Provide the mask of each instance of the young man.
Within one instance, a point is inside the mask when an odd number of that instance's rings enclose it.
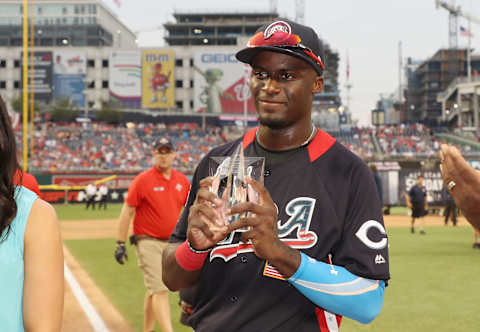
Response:
[[[120,215],[119,230],[117,245],[114,256],[121,265],[127,258],[125,243],[127,236],[130,222],[133,218],[133,243],[136,243],[136,248],[138,263],[144,274],[144,281],[147,289],[144,306],[144,332],[149,332],[154,330],[155,321],[157,320],[163,332],[173,332],[171,321],[167,287],[162,283],[162,253],[167,244],[167,240],[175,227],[180,212],[186,202],[190,186],[188,179],[181,173],[173,169],[173,165],[176,155],[173,145],[168,139],[163,138],[154,143],[152,150],[155,165],[150,169],[139,174],[133,181],[129,189],[128,194]]]
[[[423,186],[424,175],[419,175],[417,178],[417,182],[410,190],[405,196],[407,205],[407,207],[411,209],[411,233],[413,234],[415,231],[414,225],[416,219],[420,218],[420,234],[425,235],[426,233],[424,229],[424,216],[427,214],[428,204],[426,197],[426,190]]]
[[[172,291],[198,285],[189,322],[196,332],[235,331],[326,331],[337,329],[343,314],[366,324],[377,316],[382,305],[385,283],[389,278],[387,237],[383,223],[381,207],[373,177],[366,164],[326,133],[312,125],[311,118],[313,96],[322,90],[324,65],[321,59],[321,43],[314,29],[284,19],[263,27],[249,41],[246,48],[237,53],[237,59],[252,66],[250,86],[258,113],[259,127],[232,142],[213,149],[199,164],[194,175],[188,202],[164,253],[163,280]],[[259,196],[258,202],[237,203],[228,214],[246,216],[227,224],[216,211],[224,203],[210,190],[209,157],[231,156],[241,146],[246,157],[265,157],[264,184],[246,178]]]

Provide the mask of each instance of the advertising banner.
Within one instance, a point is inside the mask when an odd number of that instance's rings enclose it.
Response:
[[[60,74],[71,75],[86,75],[86,55],[84,52],[74,51],[54,51],[54,63],[53,68],[56,75]]]
[[[28,66],[29,70],[29,81],[32,88],[35,94],[35,100],[42,101],[46,103],[50,102],[52,95],[53,63],[52,52],[41,51],[37,52],[34,52],[33,59],[33,72],[31,67],[32,63],[30,57]],[[20,89],[23,89],[23,69],[21,68],[22,77]],[[23,52],[21,52],[21,67],[23,67]]]
[[[73,203],[81,203],[86,201],[87,196],[84,190],[74,190],[70,191],[56,190],[46,190],[41,192],[40,198],[52,204],[59,203],[64,203],[67,201]],[[128,189],[115,189],[109,191],[107,195],[107,201],[111,203],[123,203],[127,195]],[[100,200],[100,196],[101,195],[97,194],[96,200],[97,202]]]
[[[417,177],[421,174],[425,175],[424,176],[423,186],[426,188],[427,193],[428,205],[444,205],[442,194],[443,182],[440,171],[429,171],[425,172],[412,170],[402,170],[399,174],[399,198],[403,205],[406,205],[405,196],[409,191],[417,182]]]
[[[109,92],[112,99],[114,101],[120,106],[126,108],[141,108],[141,95],[142,81],[141,77],[142,73],[142,55],[140,51],[111,51],[109,59]]]
[[[142,54],[142,108],[172,108],[175,104],[175,82],[174,73],[175,69],[174,64],[174,52],[170,50],[145,50]]]
[[[217,114],[243,114],[246,108],[247,114],[256,114],[255,108],[248,85],[248,80],[250,67],[238,61],[235,57],[235,50],[231,48],[209,48],[202,51],[196,52],[194,58],[194,108],[195,112],[203,112]]]
[[[54,51],[54,63],[53,67],[54,79],[54,95],[56,99],[62,99],[69,98],[71,105],[78,108],[82,108],[85,107],[85,93],[86,63],[86,55],[84,52],[72,51],[62,51]]]

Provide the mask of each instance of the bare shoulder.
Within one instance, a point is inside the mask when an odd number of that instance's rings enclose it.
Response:
[[[29,216],[25,235],[27,238],[30,234],[32,236],[40,234],[49,235],[57,234],[59,232],[59,228],[58,219],[54,208],[48,203],[40,199],[36,199],[33,205]]]

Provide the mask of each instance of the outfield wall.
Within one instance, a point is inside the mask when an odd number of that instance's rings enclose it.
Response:
[[[429,205],[444,205],[444,198],[442,193],[443,183],[439,169],[425,170],[420,162],[389,162],[373,162],[377,167],[382,183],[382,189],[383,203],[386,205],[405,205],[405,195],[416,182],[416,179],[419,174],[423,174],[425,178],[424,185],[427,190]],[[107,201],[114,203],[121,203],[123,202],[131,182],[139,172],[126,172],[122,173],[102,172],[85,172],[71,173],[59,172],[49,173],[46,172],[42,173],[34,174],[40,185],[49,185],[53,184],[61,186],[85,186],[91,183],[113,175],[117,176],[113,180],[106,182],[109,188]],[[84,190],[55,190],[50,189],[41,191],[41,198],[51,203],[80,203],[85,202],[86,196]],[[190,180],[192,175],[187,175]],[[101,199],[97,194],[97,200]]]
[[[85,186],[91,183],[116,174],[116,178],[106,183],[109,188],[107,202],[123,202],[131,182],[138,173],[132,173],[128,172],[124,173],[111,173],[99,172],[89,173],[85,172],[83,173],[48,173],[34,174],[40,185],[49,185],[53,184],[61,186]],[[84,190],[55,190],[49,189],[41,191],[41,198],[51,203],[64,203],[67,201],[70,203],[80,203],[85,202],[86,195]],[[97,200],[100,200],[100,196],[97,193]]]

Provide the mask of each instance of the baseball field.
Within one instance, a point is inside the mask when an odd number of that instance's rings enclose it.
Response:
[[[473,233],[467,222],[460,216],[458,227],[444,226],[442,217],[430,215],[425,218],[427,235],[411,234],[408,227],[410,219],[401,208],[399,214],[384,216],[390,243],[390,261],[391,279],[387,288],[382,312],[374,322],[368,325],[362,325],[343,318],[341,332],[368,331],[373,332],[456,331],[471,332],[480,331],[479,309],[480,299],[480,249],[472,249]],[[142,331],[144,288],[142,275],[136,264],[135,249],[127,245],[129,260],[126,265],[118,265],[113,256],[114,246],[117,229],[117,219],[121,205],[109,205],[106,211],[85,211],[84,205],[55,205],[61,224],[65,251],[66,271],[72,272],[66,279],[64,324],[63,332],[106,331],[119,332]],[[179,323],[178,294],[170,293],[173,325],[176,332],[193,331]]]

